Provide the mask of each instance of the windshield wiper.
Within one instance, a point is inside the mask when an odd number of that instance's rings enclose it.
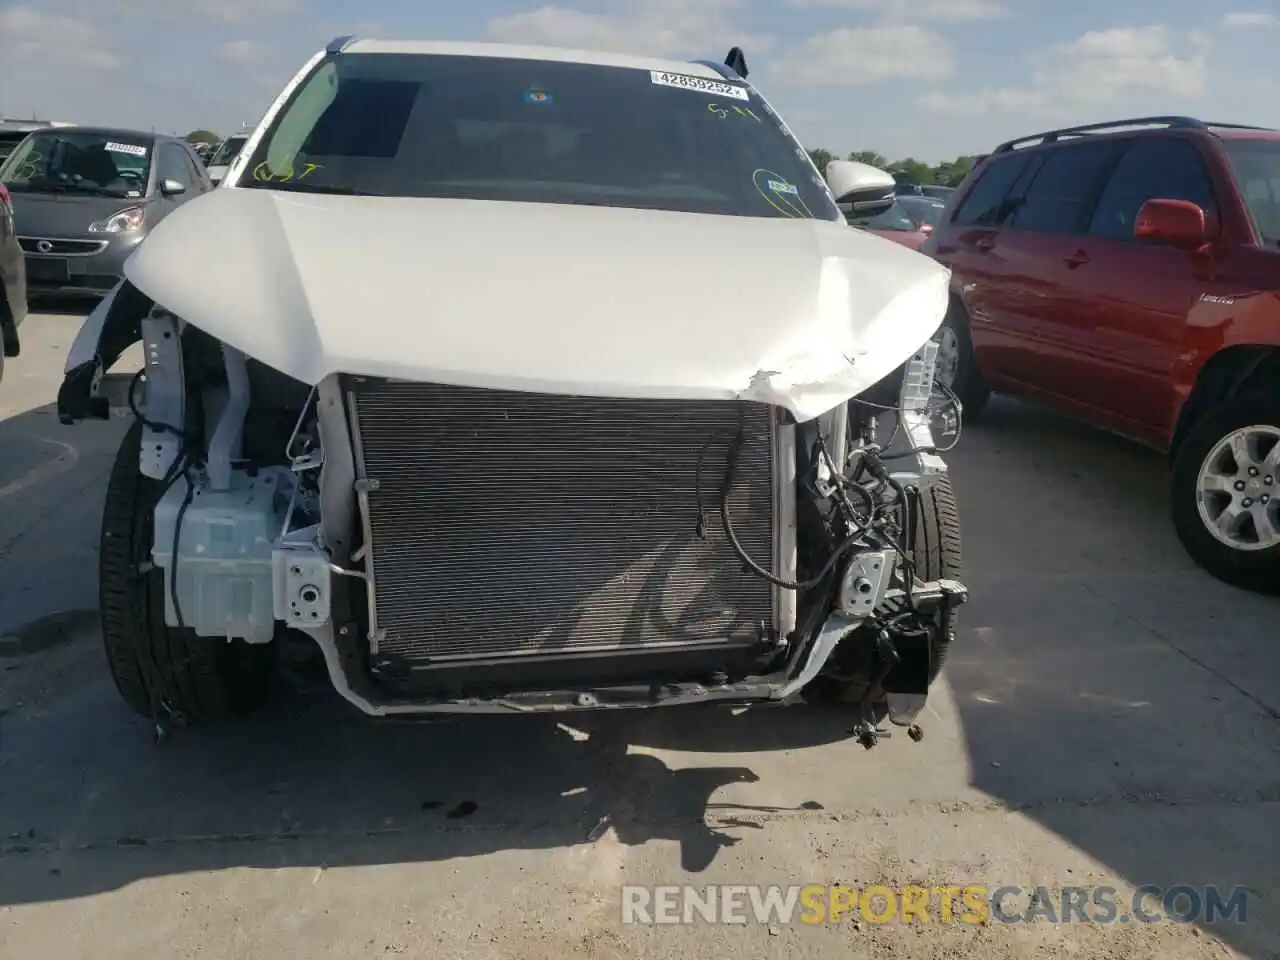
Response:
[[[255,181],[250,184],[243,185],[259,189],[275,190],[289,192],[352,196],[386,196],[386,194],[364,190],[359,190],[351,187],[291,182],[277,182]]]
[[[75,192],[123,199],[124,195],[120,192],[101,187],[65,181],[29,181],[21,187],[30,192],[65,193]]]

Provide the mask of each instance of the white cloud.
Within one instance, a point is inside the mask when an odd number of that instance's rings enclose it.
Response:
[[[976,117],[992,111],[1031,110],[1042,114],[1069,113],[1076,108],[1112,106],[1138,95],[1158,94],[1164,99],[1197,99],[1205,94],[1208,74],[1207,38],[1195,31],[1178,37],[1162,25],[1090,31],[1033,59],[1042,65],[1032,72],[1032,83],[1023,87],[995,87],[966,92],[934,91],[919,98],[919,105],[929,110]]]
[[[802,8],[827,8],[876,13],[895,21],[915,20],[922,21],[948,21],[953,22],[992,19],[1008,16],[1008,10],[995,0],[787,0],[791,6]]]
[[[720,57],[735,43],[749,52],[767,47],[767,38],[745,35],[738,18],[740,0],[703,0],[697,3],[687,3],[682,0],[632,0],[629,4],[621,2],[616,12],[599,13],[558,6],[545,6],[526,12],[499,17],[489,21],[486,33],[499,41],[606,50],[662,56]]]
[[[1120,28],[1087,32],[1074,43],[1058,48],[1065,63],[1052,79],[1060,91],[1073,91],[1076,98],[1108,103],[1133,90],[1160,91],[1178,97],[1195,97],[1204,93],[1208,66],[1203,37],[1194,34],[1188,37],[1188,45],[1197,49],[1186,55],[1179,54],[1170,31],[1161,25],[1135,28]]]
[[[1274,14],[1266,12],[1241,11],[1227,13],[1222,20],[1222,26],[1229,28],[1240,28],[1273,27],[1280,26],[1280,18]]]
[[[216,52],[219,58],[229,62],[243,64],[259,64],[264,62],[269,54],[269,50],[259,43],[249,40],[238,40],[227,42],[221,45]]]
[[[239,24],[251,21],[260,23],[263,18],[292,13],[299,9],[297,0],[115,0],[115,6],[120,12],[136,15],[158,15],[170,20],[180,18],[186,19],[201,18],[225,24]]]
[[[27,6],[11,6],[0,9],[0,62],[7,60],[17,61],[62,62],[94,69],[112,69],[119,66],[121,61],[109,42],[91,22],[65,16],[47,15]]]
[[[952,69],[952,54],[947,41],[938,33],[918,25],[901,24],[854,28],[842,28],[812,37],[799,46],[786,52],[770,68],[778,82],[809,87],[866,86],[893,79],[937,80],[949,76]]]

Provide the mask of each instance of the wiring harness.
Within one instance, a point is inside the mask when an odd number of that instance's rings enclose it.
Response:
[[[832,459],[821,436],[812,445],[810,470],[797,481],[812,497],[830,499],[836,506],[843,534],[821,568],[803,580],[785,580],[772,574],[748,554],[734,531],[729,503],[736,479],[738,460],[746,440],[742,424],[730,440],[720,492],[719,515],[727,541],[742,564],[755,575],[787,590],[802,591],[821,586],[854,549],[893,549],[903,562],[908,608],[913,609],[911,588],[914,578],[914,563],[910,554],[909,536],[919,512],[919,490],[900,483],[889,471],[888,462],[923,453],[942,454],[954,449],[960,438],[963,405],[951,389],[935,379],[935,385],[942,396],[941,411],[955,421],[954,435],[948,445],[887,452],[901,430],[901,411],[895,407],[858,400],[863,407],[895,415],[894,431],[884,445],[874,442],[873,431],[850,452],[843,469]],[[699,512],[702,516],[701,487],[698,483]],[[894,504],[901,505],[901,511],[893,510]]]
[[[738,559],[749,572],[784,589],[804,592],[824,586],[850,556],[860,550],[892,550],[900,560],[901,610],[895,605],[874,611],[861,626],[869,632],[873,664],[857,704],[859,717],[851,733],[868,749],[889,734],[877,725],[874,705],[891,673],[903,663],[903,650],[926,651],[924,670],[931,678],[941,666],[950,643],[948,599],[944,597],[940,608],[924,613],[916,599],[917,572],[911,543],[922,513],[920,489],[893,476],[889,462],[920,454],[941,454],[955,448],[961,431],[962,405],[950,387],[935,381],[936,395],[941,397],[940,410],[931,410],[931,419],[940,413],[954,424],[953,435],[947,445],[887,452],[903,426],[901,409],[857,400],[867,411],[896,414],[893,432],[884,446],[874,441],[875,421],[869,417],[843,466],[836,463],[819,433],[810,450],[809,469],[797,479],[798,486],[816,500],[834,504],[832,524],[837,540],[820,568],[803,579],[787,580],[774,575],[749,555],[734,530],[730,507],[740,455],[746,439],[742,423],[728,443],[718,511],[725,537]],[[814,612],[825,615],[829,603],[817,604]],[[911,726],[912,739],[918,739],[919,727]]]

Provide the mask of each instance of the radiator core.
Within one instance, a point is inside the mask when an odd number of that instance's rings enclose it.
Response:
[[[754,644],[775,625],[775,588],[738,561],[722,530],[719,509],[728,446],[741,428],[745,437],[729,502],[735,533],[748,554],[765,569],[775,569],[775,410],[767,405],[732,401],[648,401],[565,396],[350,378],[346,385],[371,560],[374,651],[421,669],[466,663],[633,653]]]

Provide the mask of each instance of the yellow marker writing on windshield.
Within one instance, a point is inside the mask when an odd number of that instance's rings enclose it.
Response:
[[[292,168],[279,174],[273,174],[265,160],[253,169],[253,178],[261,182],[287,182],[303,179],[320,168],[320,164],[306,163],[301,173],[295,174]]]
[[[762,122],[759,116],[749,107],[743,107],[732,105],[728,108],[724,107],[717,103],[713,102],[708,104],[708,111],[723,119],[727,118],[731,115],[730,110],[734,111],[732,115],[752,118],[758,122]]]

